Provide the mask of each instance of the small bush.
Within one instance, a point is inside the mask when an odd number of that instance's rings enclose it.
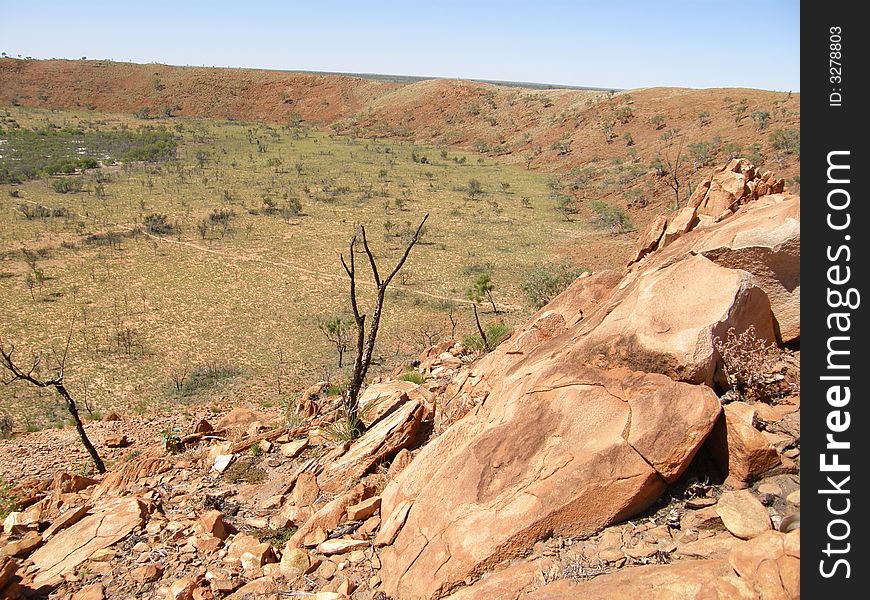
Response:
[[[470,179],[466,188],[467,193],[469,197],[473,199],[477,197],[483,193],[483,189],[482,185],[479,180],[475,179]]]
[[[745,398],[750,400],[769,401],[775,392],[775,369],[781,354],[776,344],[757,337],[754,326],[750,327],[738,335],[733,327],[728,330],[724,341],[717,336],[713,340],[716,349],[722,357],[727,381],[731,388]]]
[[[342,410],[341,416],[335,422],[322,427],[321,432],[326,439],[337,442],[351,441],[357,437],[358,432],[362,430],[362,423],[359,415],[349,415]]]
[[[230,363],[208,362],[199,365],[190,370],[190,374],[180,382],[180,390],[178,381],[173,381],[170,394],[181,397],[186,397],[203,390],[207,390],[217,387],[225,380],[238,376],[242,372],[239,367]]]
[[[18,499],[12,490],[12,484],[6,481],[3,475],[0,473],[0,519],[5,519],[10,513],[18,510]]]
[[[595,223],[602,228],[608,228],[613,235],[632,231],[634,227],[628,215],[621,209],[611,205],[603,201],[597,200],[592,203],[592,208],[596,215]]]
[[[7,415],[0,415],[0,440],[7,439],[11,438],[14,426],[14,422],[11,416]]]
[[[790,129],[778,130],[770,135],[770,141],[775,149],[783,151],[788,154],[795,154],[800,155],[800,131],[795,129],[789,128]]]
[[[147,231],[152,234],[157,235],[162,235],[171,233],[175,227],[168,221],[167,215],[158,213],[152,213],[144,218],[143,222]]]
[[[264,481],[267,476],[266,471],[255,465],[255,460],[252,458],[248,459],[240,459],[231,465],[224,471],[223,476],[224,480],[231,484],[246,483],[258,483]]]
[[[181,435],[180,437],[181,430],[177,427],[168,427],[161,432],[161,443],[163,450],[167,453],[177,453],[181,448]]]
[[[52,184],[52,188],[55,192],[60,194],[77,193],[82,190],[82,183],[80,179],[76,178],[62,178],[53,180]]]
[[[399,380],[411,382],[420,385],[424,383],[424,378],[422,374],[418,372],[414,371],[408,371],[399,377]]]
[[[292,527],[284,527],[277,530],[273,530],[268,528],[254,530],[253,535],[259,539],[261,543],[269,543],[273,548],[282,549],[286,543],[296,532],[299,528]]]
[[[526,295],[531,305],[536,308],[540,308],[548,303],[571,284],[583,273],[590,270],[582,268],[576,270],[565,264],[559,265],[538,265],[532,268],[526,275],[520,286],[522,290]]]
[[[715,153],[713,144],[707,141],[700,141],[698,142],[689,144],[688,148],[690,155],[699,166],[707,166]]]
[[[511,329],[509,325],[502,321],[496,321],[485,325],[484,330],[487,340],[486,345],[478,333],[467,335],[463,340],[463,346],[477,352],[488,352],[492,350],[511,334]]]
[[[70,215],[69,210],[65,207],[48,207],[41,204],[19,204],[18,209],[27,220],[50,218],[57,217],[66,217]],[[58,192],[62,194],[67,192]]]

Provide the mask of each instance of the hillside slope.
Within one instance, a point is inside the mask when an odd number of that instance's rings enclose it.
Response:
[[[36,61],[0,58],[0,104],[59,109],[88,109],[100,112],[133,113],[147,108],[150,115],[164,115],[168,108],[173,115],[287,123],[295,118],[348,135],[405,139],[440,147],[474,150],[495,160],[521,164],[533,169],[558,173],[557,191],[570,195],[576,203],[599,198],[633,211],[639,228],[675,198],[666,178],[654,176],[657,159],[673,161],[682,152],[678,173],[681,185],[680,196],[684,202],[699,169],[740,155],[749,157],[757,166],[778,171],[792,191],[799,191],[799,147],[778,148],[771,138],[778,131],[800,129],[800,94],[746,89],[640,89],[613,94],[577,89],[536,90],[457,80],[427,80],[411,83],[386,82],[358,77],[245,69],[226,69],[69,60]]]

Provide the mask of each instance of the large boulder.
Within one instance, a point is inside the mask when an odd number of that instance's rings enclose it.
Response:
[[[780,465],[781,460],[778,452],[755,426],[757,418],[755,410],[748,404],[741,402],[734,402],[724,407],[724,417],[717,424],[707,443],[708,448],[721,469],[728,477],[727,482],[733,487],[742,487],[756,479],[762,474]]]
[[[723,267],[747,271],[753,274],[759,286],[768,296],[774,317],[779,340],[785,344],[800,337],[800,198],[792,195],[769,195],[741,209],[738,215],[692,240],[691,251],[701,254]]]
[[[72,572],[76,567],[99,551],[120,541],[143,524],[147,511],[142,501],[134,497],[125,497],[105,501],[95,507],[92,514],[57,534],[29,557],[37,569],[34,579],[35,587],[53,586],[59,583],[61,575]]]
[[[382,551],[382,575],[387,594],[405,599],[436,598],[504,560],[524,553],[536,540],[552,535],[587,535],[645,509],[684,470],[720,414],[720,403],[709,388],[675,382],[661,375],[584,368],[560,355],[549,355],[503,377],[484,404],[452,426],[422,450],[413,462],[384,490],[381,515],[390,523],[393,510],[406,513],[393,545]]]
[[[482,402],[488,394],[490,389],[501,379],[502,374],[510,371],[527,359],[530,354],[540,347],[550,343],[565,346],[564,337],[577,329],[587,317],[603,307],[622,277],[617,271],[606,270],[592,274],[584,274],[535,314],[507,340],[475,363],[472,368],[460,371],[448,386],[443,400],[436,406],[435,431],[441,432],[470,408]]]
[[[578,346],[585,361],[603,365],[622,364],[636,370],[663,373],[677,380],[711,385],[721,360],[714,343],[716,336],[724,340],[728,329],[733,327],[738,334],[753,325],[759,339],[774,340],[774,330],[769,300],[750,272],[722,267],[701,255],[688,255],[667,266],[645,270],[626,280],[626,285],[581,333]]]
[[[385,382],[373,384],[367,387],[359,397],[359,406],[360,420],[368,427],[393,411],[410,399],[410,397],[420,386],[412,382],[401,380],[394,380]]]

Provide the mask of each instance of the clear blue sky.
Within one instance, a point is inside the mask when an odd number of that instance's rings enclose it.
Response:
[[[620,88],[659,86],[712,87],[742,87],[799,91],[799,0],[764,0],[755,2],[666,0],[528,1],[492,1],[416,0],[412,2],[350,1],[256,2],[150,0],[146,2],[87,0],[83,2],[4,1],[0,5],[0,52],[37,58],[105,58],[123,61],[297,70],[313,70],[508,80]]]

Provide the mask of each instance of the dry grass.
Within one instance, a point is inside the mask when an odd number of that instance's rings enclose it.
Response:
[[[423,348],[424,341],[451,331],[446,309],[453,304],[462,318],[457,336],[474,331],[473,318],[464,303],[470,265],[492,265],[496,299],[512,323],[528,314],[519,284],[532,266],[563,258],[554,251],[602,239],[583,218],[568,223],[550,198],[545,175],[468,156],[465,165],[442,159],[436,149],[399,143],[348,139],[297,128],[209,120],[169,119],[162,123],[176,128],[181,139],[178,162],[102,168],[106,197],[98,200],[93,193],[56,194],[45,179],[15,187],[21,198],[10,197],[11,186],[0,186],[0,295],[0,335],[16,342],[22,354],[60,345],[73,318],[75,328],[66,377],[74,397],[104,413],[111,409],[139,413],[191,402],[236,403],[246,401],[272,406],[318,379],[340,379],[334,351],[316,328],[316,318],[347,310],[347,284],[338,259],[358,223],[365,223],[381,260],[390,263],[405,244],[402,235],[390,235],[416,222],[423,212],[431,213],[427,232],[389,292],[375,366],[387,369]],[[14,418],[16,430],[62,422],[63,416],[47,395],[21,385],[0,388],[2,407]],[[145,124],[131,117],[55,112],[18,108],[9,113],[22,127],[44,126],[48,122],[63,126],[138,127]],[[175,394],[172,374],[216,362],[233,366],[239,373],[191,394]],[[41,250],[38,265],[48,278],[32,300],[24,281],[28,268],[21,249]],[[27,220],[16,208],[21,201],[68,208],[68,217]],[[138,230],[146,215],[162,213],[177,227],[172,235],[152,236]],[[302,216],[265,215],[264,195],[284,206],[283,193],[302,202]],[[196,226],[220,208],[235,213],[225,233],[219,225],[203,239]],[[87,237],[111,231],[121,233],[119,248],[87,243]],[[484,192],[473,201],[463,189],[472,178],[481,182]],[[94,172],[83,175],[85,190],[94,190]],[[428,165],[412,161],[412,153],[428,156]],[[201,169],[196,156],[201,150],[209,155]]]

